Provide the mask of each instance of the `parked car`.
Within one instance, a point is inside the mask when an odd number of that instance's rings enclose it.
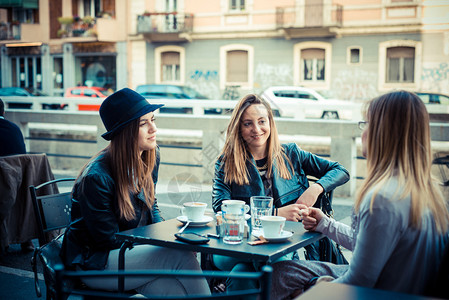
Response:
[[[261,95],[261,96],[270,103],[276,116],[287,117],[293,117],[302,115],[307,118],[338,119],[342,118],[351,119],[351,109],[342,109],[349,104],[347,101],[328,99],[325,98],[315,90],[308,88],[296,86],[274,86],[266,89]]]
[[[102,87],[77,86],[75,87],[67,88],[64,94],[64,97],[74,98],[73,97],[79,98],[84,97],[98,98],[102,99],[112,94],[112,91]],[[78,110],[83,111],[98,111],[101,104],[78,104]]]
[[[36,89],[17,87],[5,87],[0,89],[0,97],[7,96],[29,97],[44,96],[49,96],[41,91]],[[24,108],[29,109],[32,107],[32,103],[28,102],[24,99],[24,102],[17,103],[15,102],[8,102],[7,107],[11,109]],[[62,109],[68,105],[64,104],[51,104],[43,103],[42,106],[43,109]]]
[[[164,84],[146,84],[137,86],[136,91],[141,94],[141,95],[150,99],[208,99],[207,97],[201,94],[192,88],[187,86]],[[188,107],[182,108],[177,108],[163,107],[159,109],[161,113],[192,113],[192,108]],[[221,114],[223,109],[215,108],[211,108],[209,109],[205,109],[204,114]]]
[[[440,104],[449,105],[449,96],[444,94],[431,92],[419,92],[415,93],[422,99],[425,104]]]

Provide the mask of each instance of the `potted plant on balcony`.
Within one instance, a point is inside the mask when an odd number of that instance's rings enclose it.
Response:
[[[93,28],[91,28],[87,30],[85,34],[86,36],[91,37],[97,37],[98,35],[97,31]]]
[[[105,11],[102,11],[98,13],[97,16],[98,18],[111,19],[113,14],[109,12]]]
[[[61,38],[64,38],[68,36],[68,31],[65,29],[59,29],[57,32],[57,36]]]
[[[62,25],[70,25],[74,23],[74,17],[70,16],[66,16],[68,17],[58,17],[58,22]]]
[[[93,26],[95,22],[95,18],[91,16],[86,16],[82,18],[82,20],[83,24],[86,29],[88,28],[92,28],[92,26]]]

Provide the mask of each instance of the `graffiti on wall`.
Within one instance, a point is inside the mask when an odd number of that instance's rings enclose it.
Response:
[[[445,62],[441,63],[428,63],[423,65],[421,76],[421,90],[436,92],[449,93],[449,62]]]
[[[193,70],[188,75],[187,85],[196,90],[203,95],[211,99],[220,99],[219,78],[218,71],[214,70]]]
[[[206,70],[208,71],[198,70],[194,70],[196,71],[192,71],[189,75],[189,78],[192,80],[199,80],[203,79],[207,81],[212,80],[218,80],[218,72],[216,71]]]
[[[285,64],[281,64],[273,65],[265,63],[258,63],[255,69],[255,75],[254,82],[255,92],[257,93],[261,92],[270,86],[291,85],[293,84],[293,69],[292,65]]]
[[[377,86],[376,88],[377,80],[377,73],[365,71],[360,69],[353,69],[351,70],[347,69],[338,71],[332,83],[331,91],[332,95],[328,95],[335,98],[353,101],[356,100],[368,100],[378,95]]]

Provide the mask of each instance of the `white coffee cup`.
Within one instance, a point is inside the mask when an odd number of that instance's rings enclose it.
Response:
[[[240,211],[243,207],[243,213],[245,214],[250,210],[250,206],[245,203],[244,201],[240,200],[226,200],[222,201],[222,205],[223,205],[224,204],[228,213],[234,213],[232,214],[238,213],[236,214],[240,213]],[[222,206],[222,210],[223,210],[223,206]]]
[[[262,216],[261,219],[262,226],[265,238],[276,238],[281,237],[282,233],[285,223],[286,219],[285,217],[277,216]]]
[[[205,211],[207,206],[207,203],[199,202],[187,202],[183,204],[182,213],[182,215],[186,216],[189,221],[193,221],[194,222],[203,220]]]

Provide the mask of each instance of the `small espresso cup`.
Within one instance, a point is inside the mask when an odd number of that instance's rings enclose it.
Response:
[[[187,202],[185,203],[184,203],[181,211],[182,215],[186,216],[189,221],[193,221],[194,222],[203,220],[205,211],[207,206],[207,203],[199,202]]]
[[[285,224],[286,218],[279,216],[262,216],[261,219],[262,226],[265,238],[276,238],[281,237],[283,229]]]

